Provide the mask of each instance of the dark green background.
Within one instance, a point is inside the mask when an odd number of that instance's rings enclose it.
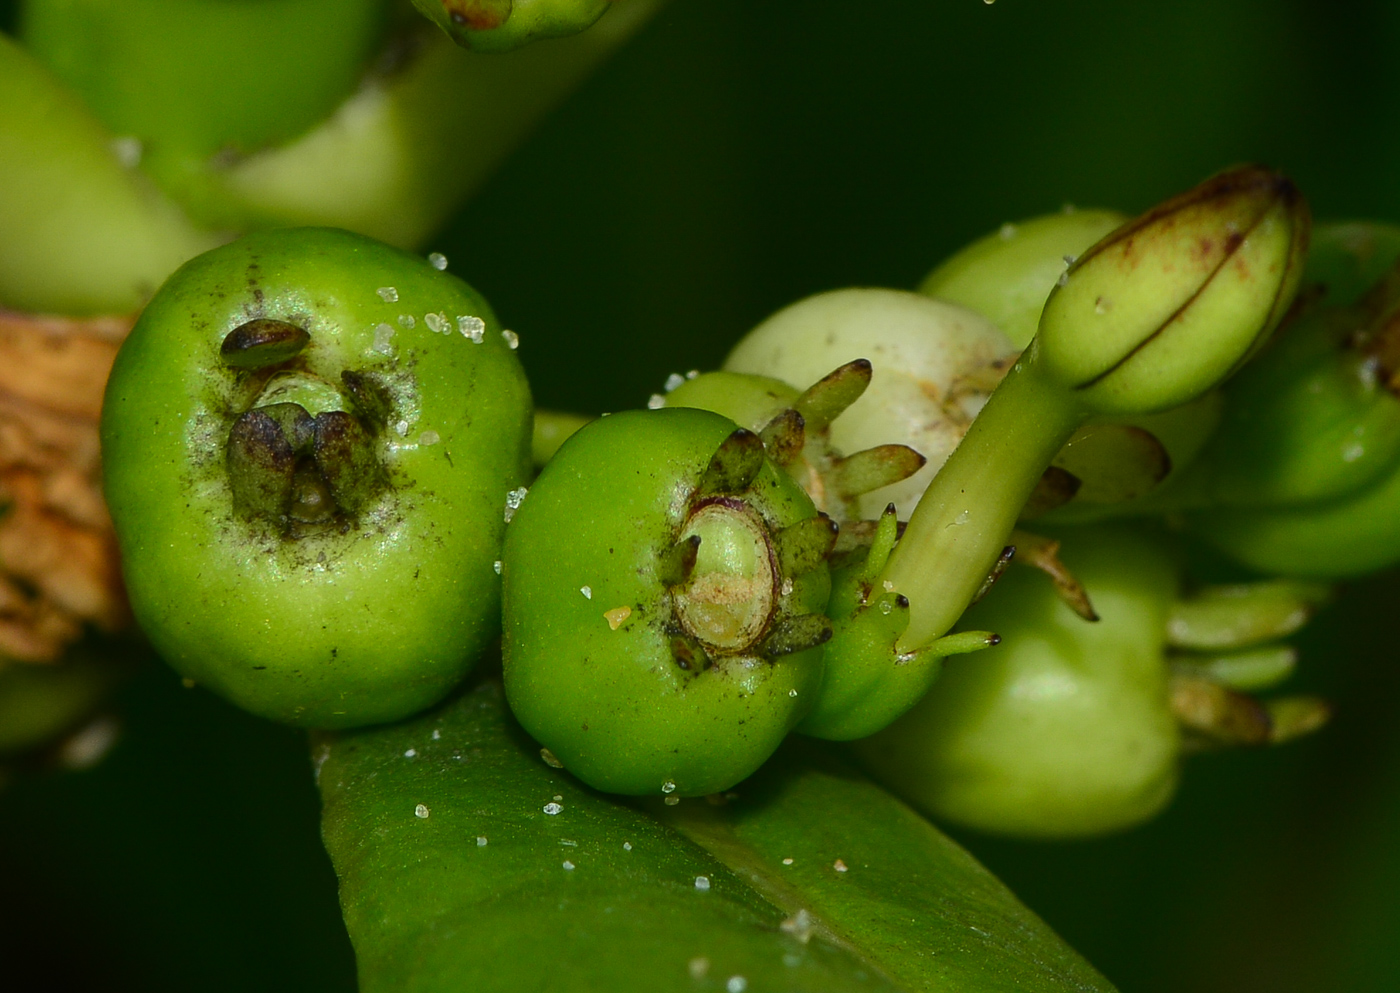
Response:
[[[521,353],[542,404],[595,411],[637,406],[674,370],[714,366],[745,329],[776,308],[814,291],[851,284],[911,286],[943,255],[1002,222],[1076,203],[1137,210],[1231,162],[1260,159],[1293,174],[1321,217],[1400,218],[1400,5],[1382,2],[1015,0],[888,0],[879,4],[804,0],[679,0],[549,120],[434,243],[522,335]],[[1394,991],[1400,983],[1400,674],[1392,632],[1400,584],[1379,580],[1353,586],[1307,635],[1300,685],[1337,700],[1337,722],[1317,738],[1276,751],[1192,759],[1181,797],[1151,826],[1104,842],[1029,846],[964,835],[961,839],[1125,991]],[[60,778],[28,776],[0,795],[0,957],[8,990],[350,990],[354,967],[336,915],[332,876],[316,839],[316,803],[299,736],[241,715],[153,666],[123,694],[127,736],[102,768]]]

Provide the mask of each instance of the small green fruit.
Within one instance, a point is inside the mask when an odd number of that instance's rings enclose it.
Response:
[[[523,726],[572,773],[596,788],[616,793],[691,796],[723,791],[755,771],[809,709],[822,679],[821,643],[830,637],[831,625],[822,614],[831,588],[825,561],[836,530],[784,471],[765,457],[761,439],[719,415],[695,408],[618,413],[591,423],[565,442],[524,498],[507,532],[504,554],[504,679],[510,705]]]
[[[1045,301],[1066,268],[1077,257],[1128,219],[1123,215],[1109,210],[1069,210],[1006,225],[955,253],[930,273],[918,287],[921,294],[968,308],[988,318],[1003,331],[1017,348],[1024,348],[1034,336]]]
[[[855,518],[876,519],[890,501],[907,517],[939,468],[959,442],[1016,353],[1008,339],[985,318],[961,307],[898,290],[862,288],[831,291],[802,300],[774,314],[745,336],[724,362],[727,371],[768,376],[804,389],[845,363],[867,358],[872,370],[871,386],[830,425],[829,444],[844,454],[891,444],[907,445],[928,460],[920,470],[896,483],[866,492],[855,501]]]
[[[325,228],[256,234],[196,258],[174,274],[153,300],[119,353],[107,389],[102,424],[105,481],[134,612],[158,650],[180,672],[257,714],[304,726],[345,727],[401,718],[434,703],[462,678],[498,631],[499,581],[493,568],[504,528],[507,496],[529,477],[530,398],[522,368],[485,301],[467,285],[420,259],[359,236]]]
[[[1065,545],[1065,560],[1090,591],[1101,620],[1091,624],[1075,614],[1033,570],[1010,570],[987,599],[966,612],[964,626],[997,630],[1003,643],[966,659],[951,660],[924,700],[886,730],[856,746],[877,776],[932,816],[992,832],[1035,837],[1081,836],[1120,829],[1150,818],[1170,799],[1177,781],[1178,732],[1168,699],[1166,624],[1177,581],[1172,559],[1153,542],[1125,531],[1109,531]]]

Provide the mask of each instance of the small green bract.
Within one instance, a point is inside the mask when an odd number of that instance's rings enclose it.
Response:
[[[418,258],[362,237],[327,228],[256,234],[198,257],[176,272],[152,301],[118,355],[107,389],[102,424],[105,482],[135,616],[160,652],[175,669],[254,713],[303,726],[346,727],[397,719],[432,705],[462,678],[498,631],[499,581],[495,572],[508,494],[527,480],[531,406],[523,370],[487,303],[467,285]]]

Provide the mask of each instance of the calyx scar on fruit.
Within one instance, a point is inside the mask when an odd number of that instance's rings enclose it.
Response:
[[[344,727],[401,718],[435,702],[463,677],[498,630],[499,580],[495,572],[508,494],[527,480],[531,407],[528,384],[514,352],[515,336],[502,331],[485,300],[461,281],[420,259],[359,236],[326,228],[254,234],[194,259],[175,273],[151,302],[119,354],[108,384],[102,426],[106,486],[136,617],[161,653],[175,669],[257,714],[305,726]]]

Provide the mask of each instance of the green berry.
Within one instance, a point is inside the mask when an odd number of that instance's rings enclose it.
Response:
[[[871,371],[870,387],[830,424],[829,444],[839,452],[852,453],[891,444],[907,445],[928,460],[919,470],[897,482],[870,490],[854,500],[854,518],[875,519],[891,501],[907,517],[927,485],[959,442],[1016,352],[1005,336],[985,318],[961,307],[897,290],[862,288],[838,290],[813,296],[781,310],[746,335],[725,360],[726,371],[773,377],[802,389],[828,375],[833,369],[858,359],[868,360]]]
[[[105,481],[135,615],[159,651],[180,672],[257,714],[305,726],[344,727],[400,718],[432,704],[460,680],[498,631],[499,581],[495,572],[508,495],[528,478],[531,404],[523,370],[485,301],[465,284],[423,260],[362,237],[328,229],[299,229],[250,236],[188,262],[161,288],[119,353],[107,389],[102,425]]]
[[[1035,334],[1046,299],[1072,261],[1128,219],[1124,215],[1109,210],[1068,210],[1006,225],[955,253],[930,273],[918,287],[921,294],[966,307],[988,318],[1009,337],[1017,348],[1024,348]]]
[[[1090,624],[1074,613],[1042,578],[1030,570],[1010,570],[986,600],[967,611],[963,626],[994,629],[1003,637],[1000,646],[946,664],[941,679],[909,713],[858,748],[877,775],[929,815],[988,831],[1035,837],[1079,836],[1120,829],[1151,817],[1170,799],[1177,781],[1179,733],[1170,708],[1165,651],[1167,621],[1178,578],[1170,556],[1155,543],[1123,531],[1111,531],[1067,546],[1066,561],[1090,591],[1101,620]]]
[[[928,814],[986,831],[1030,837],[1076,837],[1120,830],[1152,817],[1170,799],[1178,778],[1179,756],[1188,749],[1275,745],[1318,729],[1330,713],[1325,703],[1309,696],[1257,700],[1246,693],[1269,689],[1292,674],[1297,653],[1277,641],[1298,631],[1327,599],[1330,591],[1315,584],[1284,581],[1205,587],[1177,600],[1181,577],[1174,557],[1161,541],[1119,526],[1065,531],[1062,561],[1093,598],[1090,617],[1034,571],[1010,569],[985,599],[966,611],[961,627],[997,629],[1002,643],[975,658],[951,660],[923,700],[883,731],[855,746],[874,772]]]
[[[783,382],[764,376],[723,371],[706,373],[685,381],[665,397],[666,406],[710,409],[759,434],[769,455],[799,483],[820,511],[844,522],[859,516],[861,497],[871,491],[888,488],[917,473],[926,463],[922,455],[906,445],[886,444],[844,455],[830,444],[831,426],[871,385],[872,365],[862,358],[843,364],[800,393]]]
[[[725,790],[754,771],[809,709],[822,679],[821,643],[831,635],[824,613],[830,587],[825,561],[836,531],[786,473],[766,457],[759,437],[717,414],[692,408],[616,413],[585,426],[565,442],[523,499],[507,532],[504,554],[504,677],[509,702],[522,725],[572,773],[596,788],[616,793],[698,795]]]

